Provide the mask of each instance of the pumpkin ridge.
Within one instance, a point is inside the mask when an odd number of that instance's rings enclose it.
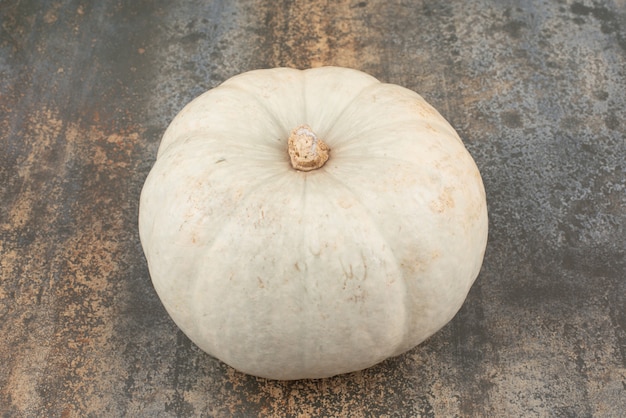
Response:
[[[393,156],[381,155],[373,155],[365,153],[360,155],[356,154],[351,155],[348,157],[344,155],[342,158],[351,160],[359,158],[367,157],[367,159],[371,159],[383,161],[388,161],[411,165],[415,165],[416,161],[409,159],[402,158]],[[341,152],[345,152],[342,149]]]
[[[414,118],[404,120],[391,122],[390,123],[377,125],[374,129],[365,129],[365,130],[369,136],[378,131],[381,131],[380,139],[374,140],[382,143],[390,141],[391,136],[383,137],[384,132],[391,127],[401,124],[407,125],[412,124],[419,124],[421,128],[428,129],[428,125],[432,128],[440,127],[444,129],[440,129],[439,133],[443,135],[447,135],[451,134],[450,127],[440,123],[425,122],[425,120]],[[343,152],[344,147],[352,146],[359,141],[362,135],[362,132],[356,132],[349,137],[344,137],[345,138],[341,145],[335,147],[338,151],[340,148]],[[367,141],[370,143],[376,143],[373,141]]]
[[[237,218],[231,217],[222,217],[220,220],[224,221],[223,225],[216,232],[209,242],[205,243],[205,248],[202,252],[202,255],[207,258],[211,258],[216,257],[212,255],[215,251],[216,246],[220,243],[222,237],[231,229]],[[254,196],[261,188],[260,186],[267,186],[268,182],[273,178],[278,178],[284,182],[290,181],[282,172],[265,177],[247,188],[247,192],[243,195],[237,203],[234,210],[248,206],[250,206],[245,204],[253,200]],[[198,292],[198,289],[202,287],[203,278],[198,276],[191,276],[195,279],[190,287],[189,294],[193,298],[201,296],[202,292]],[[228,281],[228,278],[222,277],[215,277],[215,280],[222,282]],[[196,272],[201,271],[197,266],[193,268]],[[163,304],[169,308],[170,304],[164,301]],[[272,186],[273,189],[281,188],[277,186]],[[237,248],[233,248],[233,252],[237,252]],[[195,344],[197,342],[190,337]],[[214,352],[209,354],[216,355]],[[190,330],[186,329],[187,333]]]
[[[263,111],[273,122],[277,126],[284,132],[280,138],[276,138],[273,140],[268,140],[267,143],[269,144],[282,146],[286,140],[291,128],[284,125],[284,124],[279,118],[277,114],[269,109],[267,105],[260,100],[256,95],[251,92],[246,90],[240,86],[227,84],[229,85],[221,85],[216,88],[221,88],[226,87],[243,93],[253,100],[258,106],[257,107]]]
[[[356,70],[333,66],[324,66],[302,70],[304,92],[302,96],[305,107],[305,114],[306,118],[303,122],[311,125],[323,138],[328,139],[328,133],[346,107],[350,106],[355,97],[364,89],[372,85],[380,84],[379,80],[372,76]],[[362,80],[356,85],[350,85],[350,88],[345,90],[340,87],[333,89],[327,89],[328,79],[335,80],[344,80],[349,78]],[[331,109],[330,116],[320,118],[318,107]],[[347,96],[347,102],[341,98]],[[341,83],[342,88],[347,84]],[[334,99],[339,97],[339,102]],[[312,116],[309,111],[313,112]],[[323,96],[320,92],[324,92]]]
[[[271,158],[275,158],[275,154],[276,148],[266,141],[260,141],[252,143],[245,141],[232,141],[229,137],[227,133],[219,131],[209,131],[203,128],[199,128],[191,130],[183,136],[178,137],[172,142],[165,149],[158,157],[157,160],[162,158],[166,155],[177,152],[176,150],[180,148],[184,148],[189,146],[194,147],[198,141],[203,145],[210,143],[220,144],[220,151],[225,150],[232,151],[232,146],[236,147],[240,150],[253,151],[262,154],[270,154]],[[234,159],[232,154],[229,159]]]
[[[382,83],[377,79],[377,83],[375,82],[364,87],[354,95],[354,96],[345,106],[345,107],[337,112],[337,115],[333,121],[328,124],[329,130],[328,136],[330,137],[334,127],[338,124],[340,120],[342,120],[343,116],[347,110],[351,108],[354,104],[360,97],[365,92],[374,86],[377,86]]]
[[[377,233],[390,250],[388,252],[391,256],[390,260],[393,264],[390,269],[399,273],[399,279],[402,283],[402,287],[401,291],[405,294],[405,300],[408,296],[408,290],[405,277],[399,261],[396,256],[396,252],[390,242],[388,235],[382,231],[377,222],[373,221],[376,219],[372,213],[360,198],[358,193],[351,187],[332,173],[328,173],[328,177],[333,179],[333,181],[341,187],[348,191],[354,198],[364,212]],[[403,317],[404,327],[408,329],[409,325],[407,309],[405,307]],[[397,349],[402,343],[400,341],[397,346],[389,351],[395,353]],[[410,306],[410,304],[405,304],[404,306]]]
[[[213,112],[215,107],[222,107],[217,103],[222,95],[227,95],[232,92],[237,98],[239,102],[252,102],[256,104],[253,109],[263,113],[270,120],[277,126],[282,126],[275,116],[255,95],[244,88],[236,84],[229,84],[225,82],[212,89],[196,97],[190,102],[179,112],[165,131],[162,137],[157,152],[157,159],[169,149],[173,145],[184,139],[180,131],[181,129],[185,134],[189,131],[204,131],[210,127],[204,126],[198,126],[194,128],[185,125],[186,121],[189,117],[202,118],[205,114],[209,114]],[[208,108],[198,108],[198,103],[203,103],[205,102],[209,104]],[[269,144],[274,141],[268,141]]]
[[[392,104],[397,107],[394,113],[409,113],[411,117],[406,119],[389,121],[381,123],[368,120],[369,124],[365,125],[359,124],[358,120],[361,112],[357,112],[348,119],[356,118],[348,124],[362,128],[358,129],[350,130],[348,135],[343,135],[339,145],[333,144],[334,147],[343,146],[348,143],[360,140],[364,134],[368,134],[372,128],[383,131],[394,126],[402,126],[403,124],[418,123],[428,129],[428,126],[434,124],[440,128],[442,134],[451,134],[458,136],[452,126],[433,108],[428,104],[422,96],[413,91],[393,84],[380,82],[378,83],[369,85],[359,92],[348,105],[340,113],[334,124],[343,119],[347,111],[371,89],[376,89],[380,90],[377,94],[381,96],[390,95],[390,92],[398,96],[398,99]],[[367,109],[368,112],[374,111],[378,108],[388,108],[386,102],[381,102]],[[429,111],[425,114],[411,109],[409,105],[417,105]],[[368,97],[366,103],[371,101]]]
[[[363,249],[360,254],[360,258],[363,262],[362,265],[364,269],[363,277],[355,279],[352,278],[351,268],[346,265],[345,266],[339,258],[339,263],[347,277],[338,276],[339,281],[350,282],[353,280],[361,281],[364,285],[369,286],[373,283],[375,283],[374,287],[378,288],[386,286],[385,282],[381,280],[382,276],[378,276],[378,280],[372,279],[370,275],[373,272],[386,270],[389,274],[385,277],[391,278],[390,283],[395,283],[397,287],[390,294],[397,295],[403,302],[406,298],[407,289],[403,274],[392,248],[388,243],[388,236],[382,233],[372,214],[351,187],[334,176],[330,176],[330,181],[337,184],[339,188],[344,190],[354,197],[359,209],[367,220],[367,224],[374,232],[370,236],[377,236],[377,242],[382,244],[388,250],[384,251],[385,257],[382,258],[384,267],[380,270],[369,263],[373,260],[366,257],[363,251],[372,250],[373,247],[367,242],[352,241]],[[307,202],[313,203],[312,207],[318,205],[321,197],[325,202],[332,211],[345,213],[340,218],[347,219],[351,217],[345,210],[341,209],[341,204],[335,200],[328,197],[326,194],[308,190],[307,186],[310,180],[308,176],[304,176],[303,198],[304,200],[302,208],[303,214],[309,212]],[[379,354],[381,357],[370,364],[362,367],[368,367],[379,362],[383,359],[394,355],[402,345],[401,339],[395,334],[385,335],[384,354]],[[401,312],[389,317],[394,320],[388,322],[384,328],[389,329],[389,325],[393,324],[392,328],[398,329],[397,324],[401,324],[402,329],[406,330],[408,326],[408,312],[407,305],[398,304],[397,306],[401,307]],[[327,189],[330,185],[325,183],[329,180],[327,179],[317,184],[317,189]],[[306,238],[306,228],[304,228],[302,242],[308,245],[310,240]],[[320,290],[315,290],[308,292],[306,288],[310,282],[306,281],[304,284],[306,294],[314,294]],[[365,330],[370,339],[375,339],[377,334],[368,332]],[[305,317],[304,323],[308,326],[309,317]],[[305,254],[308,249],[307,245],[301,247],[306,247],[302,253]],[[353,303],[359,299],[352,299],[352,301],[345,303]],[[390,344],[390,341],[397,339],[394,344]],[[305,345],[302,347],[310,349],[310,346]],[[374,318],[383,319],[383,316],[379,316]],[[323,179],[327,176],[320,176],[319,179]],[[372,253],[379,253],[379,251],[372,251]],[[315,208],[311,209],[315,214]],[[315,275],[311,279],[316,280]],[[312,298],[308,300],[315,302]],[[313,310],[308,313],[315,313]],[[306,259],[306,255],[301,258]]]
[[[328,177],[332,178],[335,183],[339,185],[350,193],[355,199],[359,204],[364,212],[368,214],[368,219],[375,219],[371,212],[359,197],[359,194],[355,192],[355,190],[343,181],[333,174],[329,172],[327,172]],[[373,222],[372,223],[380,236],[384,238],[385,242],[390,248],[394,248],[389,244],[389,240],[385,233],[384,235],[377,223]],[[395,259],[395,253],[391,252],[394,256],[395,267],[399,268],[399,263],[397,259]]]
[[[415,301],[410,299],[411,294],[407,280],[412,279],[405,275],[404,269],[401,262],[397,258],[397,251],[393,246],[389,244],[390,238],[380,228],[378,222],[372,221],[376,218],[358,196],[360,195],[350,186],[333,174],[327,171],[329,177],[332,177],[335,182],[346,190],[354,197],[361,207],[364,212],[368,214],[368,219],[372,220],[371,224],[374,226],[378,234],[384,241],[390,249],[389,253],[392,255],[393,269],[398,272],[399,279],[402,283],[402,292],[404,293],[405,307],[415,307]],[[414,311],[405,308],[404,313],[403,322],[406,335],[412,334],[410,315],[414,315]],[[390,356],[400,355],[413,347],[413,345],[407,348],[403,341],[399,341],[394,347],[390,347]],[[400,160],[409,164],[413,164],[415,162]]]
[[[237,207],[244,206],[246,202],[248,202],[260,188],[259,186],[267,184],[273,178],[279,177],[284,179],[284,181],[289,181],[284,178],[284,173],[280,172],[262,178],[253,185],[249,186],[245,194],[241,197],[237,203]],[[211,244],[208,245],[204,253],[210,253],[213,249],[218,239],[221,234],[234,220],[226,217],[227,222],[224,223],[217,234],[213,238]]]

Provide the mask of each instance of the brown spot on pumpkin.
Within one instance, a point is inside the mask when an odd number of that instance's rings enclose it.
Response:
[[[446,209],[450,209],[455,207],[455,203],[451,193],[454,191],[454,187],[445,187],[438,197],[438,198],[430,202],[429,206],[432,211],[439,213],[443,213]]]
[[[344,198],[341,198],[338,202],[339,206],[344,209],[347,209],[353,206],[352,202]]]
[[[438,115],[438,112],[430,105],[422,99],[414,99],[407,103],[408,108],[415,112],[426,120],[431,117]]]
[[[307,266],[306,263],[299,261],[295,263],[294,264],[295,269],[299,272],[305,271],[307,270]]]
[[[432,132],[437,132],[437,130],[429,123],[425,123],[425,125],[424,125],[426,129]]]

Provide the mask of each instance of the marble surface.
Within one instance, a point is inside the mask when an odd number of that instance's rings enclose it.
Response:
[[[626,409],[626,4],[625,0],[385,1],[273,1],[23,0],[0,2],[0,374],[0,411],[3,417],[251,417],[255,416],[458,417],[620,417]],[[463,307],[451,323],[416,349],[365,371],[317,381],[276,382],[243,375],[200,351],[178,330],[163,309],[150,282],[137,231],[138,196],[165,127],[181,107],[196,95],[245,70],[281,66],[303,68],[324,65],[350,66],[419,92],[455,126],[483,174],[490,214],[490,236],[483,268]]]

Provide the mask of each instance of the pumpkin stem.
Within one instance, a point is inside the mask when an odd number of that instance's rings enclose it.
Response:
[[[292,167],[297,170],[304,171],[309,171],[320,168],[325,164],[329,157],[330,148],[320,139],[317,136],[308,125],[301,125],[292,131],[288,139],[288,151],[291,161]]]

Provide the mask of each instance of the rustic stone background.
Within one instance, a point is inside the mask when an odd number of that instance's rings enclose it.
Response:
[[[137,0],[0,1],[0,410],[4,417],[131,417],[374,416],[489,416],[620,417],[626,412],[626,2],[622,0],[483,0],[199,1]],[[483,173],[490,209],[490,238],[483,269],[462,310],[448,326],[413,351],[365,371],[318,381],[275,382],[242,375],[201,352],[180,333],[164,311],[150,283],[137,232],[138,197],[166,125],[187,101],[231,76],[250,69],[279,66],[306,67],[332,64],[353,67],[418,91],[456,127]]]

